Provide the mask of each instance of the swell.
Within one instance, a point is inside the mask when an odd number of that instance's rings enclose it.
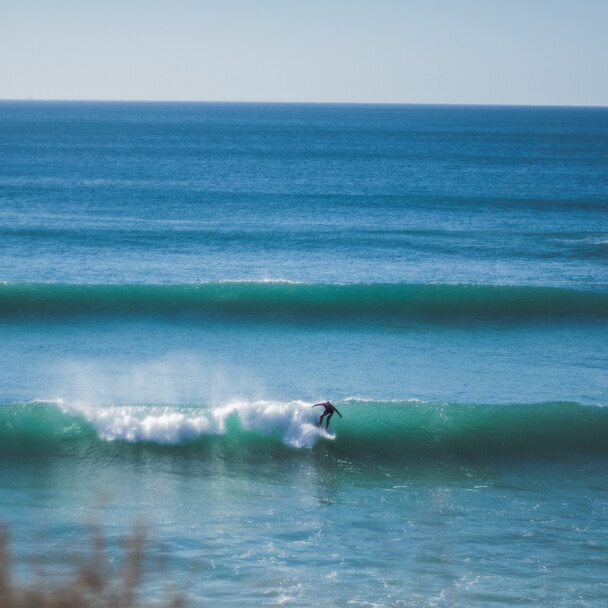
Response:
[[[240,402],[217,406],[104,406],[88,407],[49,403],[7,404],[0,406],[0,457],[9,459],[18,456],[91,454],[133,454],[142,449],[217,458],[265,460],[283,456],[329,451],[333,456],[354,460],[385,460],[400,462],[437,457],[464,458],[482,461],[505,457],[536,456],[552,457],[571,453],[608,455],[608,408],[569,402],[510,405],[443,404],[420,402],[385,402],[349,400],[335,403],[344,417],[333,416],[329,435],[314,425],[320,412],[304,402]]]
[[[364,319],[391,322],[425,321],[432,322],[447,322],[461,320],[479,322],[535,322],[556,319],[587,320],[608,320],[608,293],[544,287],[456,284],[318,284],[263,281],[157,285],[141,284],[90,285],[45,283],[0,283],[0,318],[6,319],[30,316],[43,319],[79,315],[105,316],[216,317],[230,318],[235,317],[271,321],[304,322],[318,320]]]

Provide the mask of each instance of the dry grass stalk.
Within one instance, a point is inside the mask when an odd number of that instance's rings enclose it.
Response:
[[[111,572],[105,540],[99,528],[94,533],[92,539],[92,553],[87,557],[83,556],[75,567],[73,575],[60,583],[49,583],[44,575],[40,575],[37,584],[26,585],[16,582],[12,573],[9,536],[6,528],[0,528],[0,608],[133,608],[138,606],[138,593],[142,578],[144,553],[144,538],[141,531],[136,531],[124,541],[124,562],[121,572],[116,575]],[[174,598],[157,605],[176,608],[185,606],[184,599]]]

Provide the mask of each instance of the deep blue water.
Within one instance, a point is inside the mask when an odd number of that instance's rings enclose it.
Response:
[[[27,577],[27,556],[47,550],[52,567],[69,562],[92,519],[103,524],[111,546],[143,516],[152,553],[166,555],[173,579],[196,601],[215,605],[370,606],[605,606],[608,520],[608,373],[608,109],[575,108],[16,102],[0,102],[0,404],[0,517],[11,529],[19,576]],[[326,436],[313,425],[319,412],[308,407],[327,398],[339,407]],[[149,577],[144,593],[157,594],[155,578]]]

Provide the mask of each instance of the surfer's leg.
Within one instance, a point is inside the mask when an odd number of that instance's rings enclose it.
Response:
[[[323,419],[326,414],[326,412],[323,412],[325,413],[321,414],[319,421],[318,426],[321,426],[322,425]]]
[[[330,412],[326,420],[326,431],[328,428],[330,420],[333,415],[333,412]]]

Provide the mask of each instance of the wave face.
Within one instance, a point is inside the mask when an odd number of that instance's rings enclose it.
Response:
[[[141,315],[169,317],[179,316],[244,318],[271,321],[303,322],[319,320],[335,321],[352,319],[393,322],[449,322],[455,320],[482,322],[533,322],[553,320],[608,320],[608,294],[559,288],[446,284],[321,284],[280,282],[227,282],[179,285],[94,285],[33,283],[0,285],[0,318],[31,316],[47,318],[81,315],[137,316]]]
[[[0,456],[61,453],[124,450],[134,447],[199,453],[201,457],[271,458],[286,451],[294,454],[330,450],[333,455],[357,460],[374,458],[403,462],[421,458],[452,457],[478,460],[535,455],[552,456],[576,452],[608,455],[608,408],[565,402],[519,405],[474,405],[429,403],[413,401],[387,402],[349,400],[336,404],[344,417],[333,416],[329,434],[316,426],[320,408],[313,409],[303,402],[284,403],[263,401],[234,403],[219,407],[201,406],[122,406],[88,407],[48,403],[6,404],[0,407]]]

